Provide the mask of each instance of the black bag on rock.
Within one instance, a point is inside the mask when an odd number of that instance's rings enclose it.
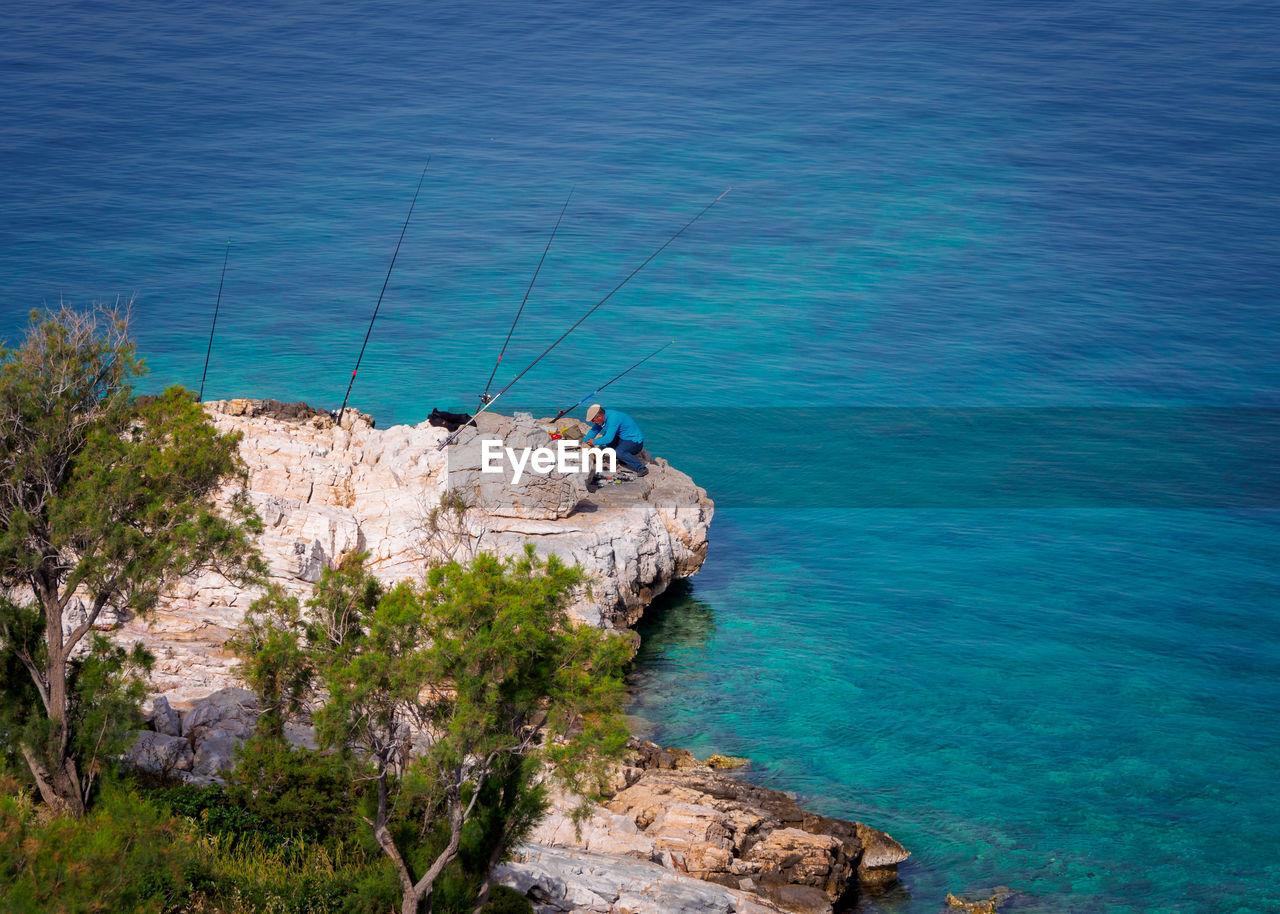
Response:
[[[457,430],[472,420],[472,416],[468,414],[441,411],[434,407],[428,418],[429,424],[434,427],[442,427],[451,433]]]

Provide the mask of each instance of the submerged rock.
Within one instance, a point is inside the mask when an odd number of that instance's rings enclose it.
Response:
[[[1005,886],[999,886],[991,890],[988,897],[970,901],[953,894],[947,894],[945,901],[946,905],[950,908],[971,914],[998,914],[999,910],[1016,901],[1020,894]]]

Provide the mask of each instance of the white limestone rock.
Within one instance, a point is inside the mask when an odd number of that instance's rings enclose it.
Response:
[[[854,886],[876,892],[897,878],[897,865],[910,854],[888,835],[859,823],[830,818],[802,810],[793,796],[727,777],[698,763],[689,752],[632,739],[630,757],[615,778],[612,796],[604,807],[589,807],[590,814],[579,832],[567,817],[583,800],[556,791],[551,797],[553,813],[528,837],[529,844],[556,849],[641,858],[685,875],[742,890],[797,914],[826,913]]]
[[[630,817],[615,813],[602,807],[593,807],[589,816],[579,825],[575,826],[570,812],[579,800],[559,790],[553,790],[550,810],[529,835],[527,843],[547,847],[582,850],[603,855],[634,858],[661,863],[661,853],[655,848],[654,840],[644,834]]]
[[[650,862],[602,855],[580,850],[570,850],[527,844],[519,847],[510,862],[494,869],[494,880],[524,894],[541,914],[568,914],[572,912],[598,912],[604,914],[776,914],[780,909],[760,898],[739,890],[697,880]]]
[[[713,503],[689,477],[657,458],[646,478],[589,492],[584,474],[525,474],[517,487],[479,473],[478,442],[483,435],[513,446],[552,446],[548,423],[487,413],[452,446],[439,450],[448,433],[427,424],[376,429],[369,418],[348,407],[339,426],[326,414],[302,405],[237,399],[204,404],[219,429],[242,434],[240,450],[249,470],[248,493],[266,528],[258,538],[273,582],[305,602],[323,570],[353,553],[367,552],[370,571],[386,584],[421,576],[430,557],[468,559],[479,551],[516,556],[531,541],[539,555],[581,563],[591,582],[574,599],[569,612],[580,621],[610,629],[632,626],[647,605],[676,579],[697,573],[705,557]],[[236,660],[224,647],[259,592],[234,586],[212,572],[181,579],[147,618],[123,617],[113,636],[123,645],[141,641],[156,657],[151,679],[157,690],[180,709],[219,689],[237,684]],[[475,507],[431,534],[425,521],[451,485]]]
[[[544,449],[548,455],[566,447],[552,439],[549,432],[539,426],[528,415],[510,419],[485,413],[479,419],[480,428],[464,428],[447,451],[448,484],[451,489],[463,492],[489,516],[533,520],[557,520],[567,517],[588,494],[586,474],[582,472],[536,472],[527,464],[518,466],[509,459],[506,450]],[[485,458],[485,442],[490,442],[491,453],[501,444],[501,459]],[[502,469],[500,473],[482,471],[486,464]]]

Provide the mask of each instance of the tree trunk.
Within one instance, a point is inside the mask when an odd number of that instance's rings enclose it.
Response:
[[[63,612],[52,572],[41,568],[33,583],[33,592],[44,608],[47,655],[42,673],[46,680],[42,684],[34,668],[31,672],[46,701],[46,709],[53,731],[47,743],[39,746],[21,745],[20,749],[46,806],[56,815],[70,815],[80,818],[85,814],[85,802],[74,758],[70,754],[70,732],[68,719],[67,672],[67,653],[62,626]]]
[[[57,814],[69,814],[78,818],[83,817],[87,810],[75,761],[70,752],[70,729],[68,721],[67,662],[70,646],[64,643],[62,606],[52,571],[43,569],[37,575],[35,591],[45,610],[45,625],[48,656],[45,662],[48,696],[47,715],[55,727],[50,740],[39,753],[35,747],[23,746],[22,751],[46,805]]]
[[[402,890],[402,914],[418,914],[422,893],[414,884],[406,862],[396,846],[389,829],[388,788],[388,768],[385,758],[379,757],[377,772],[377,809],[375,821],[371,823],[374,827],[375,837],[382,849],[394,861]]]
[[[456,789],[451,794],[448,801],[448,811],[450,823],[450,841],[446,848],[439,854],[427,872],[414,886],[414,899],[413,908],[409,907],[408,893],[406,892],[405,905],[401,914],[415,914],[423,899],[430,899],[434,888],[434,883],[446,866],[456,858],[459,850],[465,817],[459,793]]]
[[[492,892],[493,884],[493,871],[502,858],[506,844],[509,829],[505,825],[491,847],[486,870],[486,876],[479,893],[472,914],[479,914],[487,902]]]
[[[63,759],[60,767],[53,777],[53,785],[58,797],[58,803],[61,804],[60,812],[71,815],[77,818],[82,818],[86,812],[85,800],[82,793],[80,780],[76,767],[74,759],[68,757]]]
[[[42,799],[52,812],[57,815],[71,815],[77,818],[83,817],[86,810],[74,762],[71,758],[64,759],[57,769],[51,771],[42,764],[30,747],[23,745],[21,750],[36,783]]]

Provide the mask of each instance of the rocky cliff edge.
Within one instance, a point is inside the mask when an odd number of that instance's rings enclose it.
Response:
[[[547,421],[486,414],[442,450],[447,431],[425,424],[377,429],[369,417],[347,408],[339,424],[328,414],[304,405],[265,400],[229,400],[204,404],[218,429],[241,433],[240,451],[249,469],[248,494],[266,527],[259,541],[273,581],[305,600],[324,568],[355,552],[369,553],[368,568],[386,584],[421,575],[429,559],[469,558],[479,551],[515,556],[530,542],[539,554],[581,564],[591,582],[578,593],[569,611],[577,620],[600,627],[626,629],[674,580],[697,573],[705,558],[713,503],[691,478],[658,457],[644,479],[589,487],[585,472],[524,473],[516,485],[510,469],[503,476],[480,472],[483,440],[496,440],[509,447],[555,447]],[[234,660],[224,646],[258,592],[235,587],[213,573],[183,578],[147,619],[120,618],[116,636],[123,642],[141,641],[156,655],[153,683],[173,704],[184,705],[237,683]]]

